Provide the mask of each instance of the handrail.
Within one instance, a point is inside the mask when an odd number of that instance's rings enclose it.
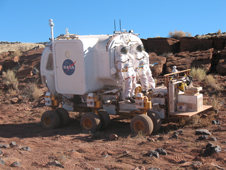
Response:
[[[167,74],[164,75],[164,77],[172,75],[179,73],[187,72],[191,70],[192,69],[188,69],[186,70],[180,71]]]

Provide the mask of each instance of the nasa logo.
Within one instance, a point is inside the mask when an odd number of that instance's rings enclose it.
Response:
[[[75,62],[71,61],[73,60],[67,59],[63,62],[62,68],[65,74],[68,75],[72,75],[74,73],[75,69],[75,65],[76,61]]]

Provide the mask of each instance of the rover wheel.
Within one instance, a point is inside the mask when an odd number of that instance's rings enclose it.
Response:
[[[110,117],[108,113],[104,110],[100,110],[99,109],[98,114],[100,118],[101,124],[101,129],[104,129],[108,127],[110,123]]]
[[[68,123],[69,119],[69,115],[68,111],[63,108],[57,108],[56,111],[60,119],[60,125],[61,127],[66,125]]]
[[[153,125],[153,132],[158,132],[161,127],[161,119],[159,115],[153,111],[149,110],[147,113],[150,118],[152,119]]]
[[[142,114],[135,116],[131,121],[130,125],[131,131],[132,131],[134,135],[139,135],[137,134],[144,135],[150,135],[152,133],[153,129],[153,123],[150,117],[146,115]]]
[[[100,119],[98,115],[92,112],[88,112],[86,113],[81,117],[80,124],[83,129],[83,130],[88,131],[94,132],[100,129],[101,125],[101,123]]]
[[[60,123],[60,119],[58,115],[55,111],[50,110],[45,112],[42,115],[41,120],[41,124],[43,128],[47,129],[51,129],[59,127]]]

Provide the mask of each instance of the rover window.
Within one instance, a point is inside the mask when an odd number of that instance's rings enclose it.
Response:
[[[46,66],[46,70],[53,70],[53,57],[52,53],[50,54],[49,54]]]

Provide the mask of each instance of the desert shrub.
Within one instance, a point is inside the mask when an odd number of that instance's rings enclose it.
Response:
[[[217,35],[220,36],[221,36],[221,32],[220,28],[217,32]]]
[[[7,71],[2,73],[3,75],[3,81],[2,79],[3,83],[5,83],[7,86],[12,85],[13,85],[13,88],[17,90],[18,88],[18,79],[17,79],[14,71],[12,70],[7,70]]]
[[[190,72],[190,75],[194,78],[198,80],[200,82],[205,79],[206,75],[206,71],[204,69],[200,68],[192,68]]]
[[[9,88],[8,91],[9,94],[12,95],[16,95],[17,93],[17,91],[15,89],[11,88]]]
[[[201,121],[200,117],[198,115],[194,115],[194,116],[183,118],[179,120],[179,124],[180,126],[191,125],[195,126],[199,124]]]
[[[221,90],[221,88],[219,84],[218,85],[214,77],[212,76],[214,75],[208,75],[205,77],[205,81],[208,86],[210,86],[216,90]]]
[[[30,100],[32,100],[37,101],[42,94],[42,90],[38,88],[37,84],[35,83],[29,83],[28,86],[23,89],[22,95],[29,99]]]
[[[191,33],[187,32],[184,32],[180,30],[181,31],[174,30],[174,32],[169,32],[169,37],[177,39],[180,39],[182,37],[191,37]]]
[[[211,100],[211,104],[213,107],[213,109],[218,110],[220,106],[219,103],[218,99],[216,95],[213,95],[210,100]]]

